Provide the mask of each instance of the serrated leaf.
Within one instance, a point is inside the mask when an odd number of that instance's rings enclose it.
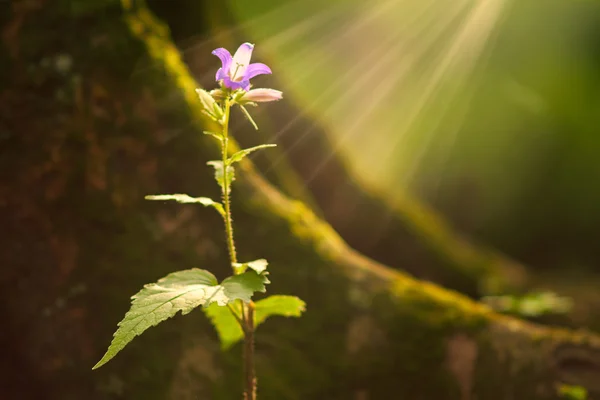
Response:
[[[93,369],[99,368],[110,360],[137,336],[141,334],[147,329],[171,317],[181,311],[183,315],[187,314],[197,307],[202,305],[207,306],[213,303],[224,306],[237,300],[248,302],[256,291],[264,292],[268,279],[262,274],[258,274],[253,271],[227,278],[219,285],[214,275],[208,271],[199,269],[190,269],[169,274],[155,283],[145,285],[143,289],[132,297],[132,304],[130,309],[122,320],[106,353]]]
[[[260,274],[267,270],[268,262],[266,259],[259,259],[245,263],[232,263],[234,270],[238,273],[243,273],[249,268]]]
[[[219,305],[224,305],[236,299],[239,299],[245,302],[250,302],[252,295],[256,292],[266,292],[265,284],[271,283],[270,282],[265,274],[258,274],[252,271],[249,271],[243,274],[231,276],[225,279],[221,284],[223,287],[223,293],[229,300],[226,302],[220,301],[222,302],[216,301]]]
[[[254,147],[241,150],[233,154],[228,160],[228,165],[232,165],[233,163],[238,162],[240,161],[251,153],[255,151],[260,149],[272,147],[276,147],[276,145],[274,144],[265,144],[257,146]]]
[[[167,194],[163,195],[149,195],[145,196],[145,199],[150,200],[167,201],[172,200],[181,203],[198,203],[208,207],[212,207],[216,209],[222,216],[226,216],[225,215],[224,209],[221,203],[216,202],[209,198],[205,197],[192,197],[186,194]]]
[[[294,296],[278,295],[274,295],[255,302],[255,328],[264,322],[268,317],[277,315],[288,317],[300,317],[305,308],[305,302]],[[238,341],[243,339],[243,332],[239,324],[231,312],[228,307],[223,307],[213,304],[203,310],[214,325],[220,339],[222,349],[226,350]],[[232,304],[234,311],[240,312],[238,304]]]
[[[274,295],[255,302],[255,323],[257,326],[265,321],[269,316],[276,315],[288,317],[300,317],[306,306],[305,302],[296,296],[282,295]]]
[[[231,183],[235,180],[235,171],[233,166],[229,165],[226,167],[227,173],[227,188],[224,187],[223,161],[210,161],[206,163],[215,168],[215,178],[220,187],[226,190],[229,194],[230,188]]]

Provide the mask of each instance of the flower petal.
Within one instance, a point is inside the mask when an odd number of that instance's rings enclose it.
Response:
[[[223,48],[218,48],[214,50],[213,49],[212,54],[216,56],[221,60],[222,64],[222,68],[217,71],[217,77],[216,75],[217,80],[223,79],[223,76],[226,75],[229,70],[232,63],[232,57],[229,51]]]
[[[265,102],[276,101],[282,99],[282,92],[274,89],[258,88],[260,89],[253,89],[248,91],[241,99],[241,101],[246,102]]]
[[[247,80],[237,81],[233,81],[229,76],[225,76],[227,77],[223,78],[223,82],[224,86],[230,89],[234,90],[238,89],[242,89],[246,91],[248,90],[250,86],[250,82]]]
[[[221,80],[227,77],[228,77],[226,70],[222,68],[219,68],[217,72],[215,77],[217,82],[218,81]]]
[[[245,73],[246,69],[249,65],[254,46],[253,44],[249,43],[243,43],[238,49],[234,55],[230,68],[230,76],[234,81],[241,80]]]
[[[244,80],[239,81],[240,86],[244,91],[248,91],[249,90],[251,85],[249,80],[244,79]]]
[[[265,74],[271,74],[272,72],[270,68],[266,65],[262,63],[253,63],[249,65],[248,65],[243,76],[243,79],[248,80],[258,75]]]

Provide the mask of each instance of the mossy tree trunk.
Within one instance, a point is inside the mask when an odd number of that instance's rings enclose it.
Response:
[[[221,354],[214,333],[199,311],[147,331],[107,366],[92,373],[91,368],[109,342],[111,334],[128,307],[128,297],[145,284],[175,270],[201,266],[223,276],[228,264],[219,217],[204,208],[142,201],[145,194],[175,192],[218,197],[218,191],[205,161],[218,157],[216,148],[200,134],[203,124],[192,80],[164,28],[139,1],[30,1],[0,2],[3,46],[0,82],[1,198],[0,218],[3,222],[1,286],[5,359],[17,363],[3,366],[2,396],[9,398],[108,399],[237,399],[241,392],[240,347]],[[308,311],[301,320],[271,320],[259,330],[257,340],[260,399],[558,399],[556,385],[563,383],[587,386],[593,398],[600,395],[600,341],[592,335],[539,327],[498,315],[460,295],[417,280],[367,258],[348,247],[333,230],[302,203],[287,198],[262,178],[251,163],[243,163],[235,186],[234,209],[239,254],[244,261],[265,256],[271,263],[272,278],[271,293],[294,293],[307,301]]]

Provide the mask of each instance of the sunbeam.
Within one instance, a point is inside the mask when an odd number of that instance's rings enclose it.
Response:
[[[421,95],[411,102],[411,108],[407,116],[403,120],[399,120],[395,127],[400,132],[407,132],[427,108],[435,99],[436,92],[440,90],[448,76],[452,76],[452,80],[443,100],[443,111],[448,110],[457,92],[464,88],[464,84],[473,71],[484,49],[485,45],[498,21],[502,13],[506,0],[487,0],[479,2],[470,12],[463,26],[456,34],[449,47],[441,56],[430,76],[424,79],[424,84]],[[435,122],[429,130],[422,132],[427,136],[419,138],[420,147],[411,159],[411,165],[406,172],[406,177],[410,179],[430,145],[436,133],[436,129],[442,121],[444,113],[435,114]],[[391,143],[386,143],[379,154],[379,159],[385,162],[394,154],[403,135],[396,135]],[[445,151],[449,152],[459,126],[455,126],[446,137],[441,138],[447,145]]]
[[[378,72],[382,65],[384,71],[390,68],[388,55],[391,46],[396,48],[402,44],[401,38],[402,32],[397,32],[393,35],[377,42],[377,46],[371,46],[359,61],[347,68],[333,80],[329,82],[328,86],[317,95],[311,98],[311,102],[306,105],[294,118],[289,121],[277,132],[276,136],[280,136],[289,129],[301,118],[310,115],[315,119],[323,120],[323,116],[330,114],[335,107],[342,108],[341,104],[348,105],[348,99],[353,96],[359,96],[356,92],[372,84],[374,73]],[[328,49],[332,49],[344,41],[352,41],[352,34],[357,35],[357,31],[373,19],[386,11],[391,4],[395,6],[396,2],[388,1],[379,8],[374,9],[354,23],[350,24],[351,28],[345,30],[328,42]],[[295,77],[292,83],[297,83],[310,78],[321,65],[326,64],[327,59],[322,57],[312,64],[310,69],[303,70],[301,75]],[[305,132],[298,137],[290,147],[290,149],[299,144],[308,132]],[[338,96],[327,102],[323,101],[328,97],[343,92],[343,96]],[[424,13],[413,15],[412,23],[416,22]],[[350,86],[347,82],[353,82]],[[392,87],[388,84],[387,89]],[[316,120],[313,124],[319,123]]]
[[[284,2],[267,11],[252,12],[252,7],[238,4],[239,12],[247,17],[237,29],[250,32],[286,87],[286,99],[297,103],[299,112],[281,125],[274,137],[282,136],[305,117],[331,131],[332,152],[315,166],[309,181],[317,176],[332,157],[341,151],[350,155],[357,177],[378,185],[394,180],[400,190],[410,184],[431,149],[440,149],[436,163],[443,163],[453,146],[460,127],[461,115],[465,114],[474,75],[494,31],[497,27],[509,0],[473,0],[451,1],[382,0],[365,3],[353,2],[332,2],[324,6],[316,2]],[[306,139],[313,129],[309,126],[287,145],[291,151]],[[285,155],[278,155],[270,167],[275,168]]]
[[[440,128],[448,113],[453,112],[455,122],[460,120],[461,110],[454,100],[459,93],[463,94],[498,23],[508,0],[424,2],[387,0],[362,4],[335,2],[310,14],[299,6],[295,14],[286,16],[285,27],[275,31],[267,29],[271,25],[282,26],[282,21],[273,22],[267,18],[248,20],[244,25],[264,39],[261,45],[267,54],[279,54],[279,61],[274,64],[301,111],[280,128],[276,136],[283,135],[306,115],[332,132],[333,149],[331,154],[317,165],[311,178],[315,177],[335,154],[340,150],[354,155],[356,171],[369,170],[368,179],[383,174],[400,163],[394,155],[411,153],[400,161],[404,185],[408,183],[432,145],[443,146],[449,153],[459,126],[446,127],[442,135]],[[310,133],[310,127],[293,140],[291,150]],[[419,140],[413,138],[418,132]]]
[[[422,57],[439,38],[442,34],[462,12],[466,2],[456,2],[456,7],[448,13],[443,14],[443,20],[434,21],[433,15],[429,14],[430,20],[423,24],[423,30],[433,22],[437,23],[425,32],[410,32],[415,36],[421,37],[421,42],[419,48],[409,54],[401,51],[408,46],[410,39],[395,41],[391,47],[385,47],[386,56],[372,70],[373,74],[365,74],[348,89],[347,95],[362,91],[366,94],[358,98],[364,102],[357,107],[356,113],[350,114],[357,116],[340,122],[340,132],[333,146],[334,152],[322,161],[311,178],[313,179],[316,175],[345,143],[358,133],[365,132],[365,125],[369,126],[374,115],[384,104],[393,100],[390,96],[397,90],[401,81],[406,78],[417,60]],[[339,103],[333,104],[331,108],[342,108],[346,105]],[[391,76],[385,71],[395,71]],[[404,59],[398,60],[399,55]],[[331,112],[330,108],[325,113]],[[409,24],[407,28],[413,28]],[[371,79],[372,75],[377,79]]]

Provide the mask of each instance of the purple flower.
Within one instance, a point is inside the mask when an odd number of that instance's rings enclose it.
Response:
[[[243,43],[232,57],[229,51],[223,48],[216,49],[211,53],[218,57],[222,63],[222,67],[216,72],[216,81],[222,81],[224,86],[232,90],[241,89],[248,91],[250,87],[250,79],[261,74],[270,74],[271,70],[267,65],[260,63],[256,63],[250,64],[250,61],[254,45],[250,43]]]
[[[271,89],[260,88],[258,89],[253,89],[246,92],[240,99],[241,103],[248,102],[265,102],[276,101],[282,99],[282,92],[277,90]]]

